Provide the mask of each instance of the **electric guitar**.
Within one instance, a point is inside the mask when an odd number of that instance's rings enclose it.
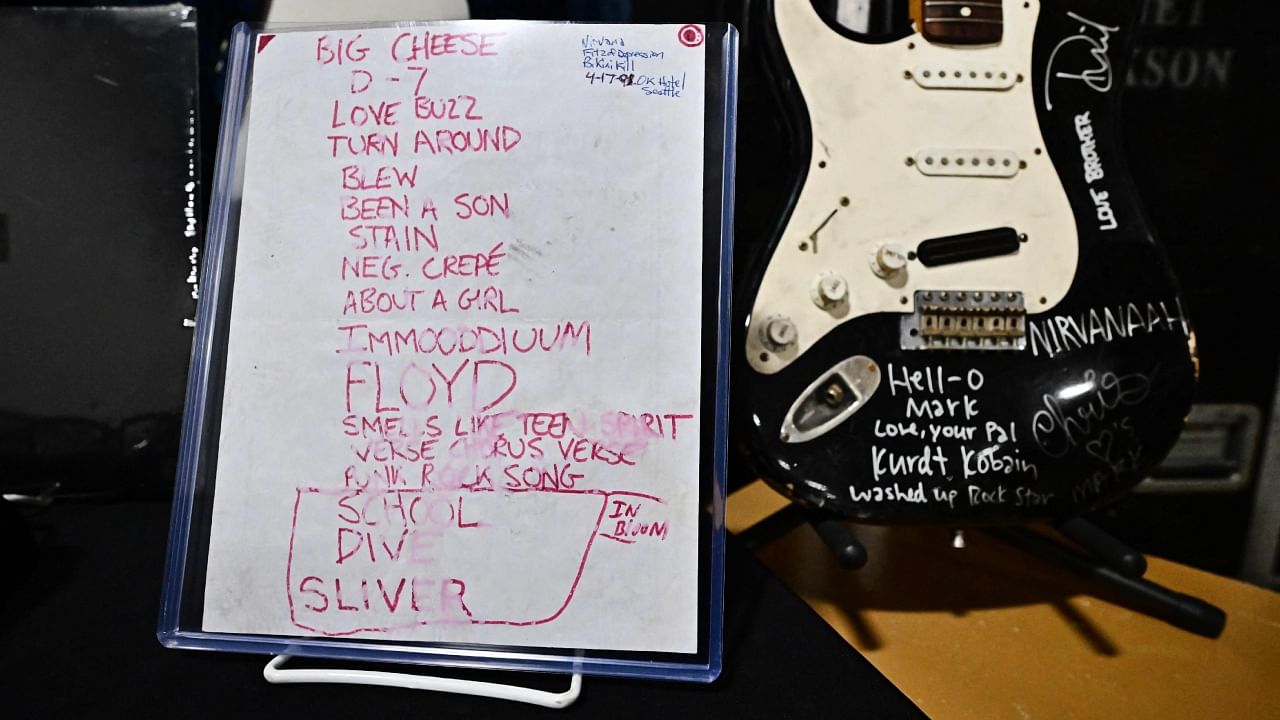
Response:
[[[1069,518],[1106,502],[1138,483],[1170,450],[1189,410],[1196,373],[1193,334],[1166,257],[1147,229],[1124,168],[1115,125],[1131,6],[1110,0],[914,0],[913,31],[878,43],[842,28],[805,0],[778,0],[766,9],[765,39],[785,61],[794,112],[805,132],[807,162],[781,221],[746,288],[749,313],[740,324],[735,395],[740,438],[760,474],[776,489],[819,516],[883,523],[935,523],[957,527]]]

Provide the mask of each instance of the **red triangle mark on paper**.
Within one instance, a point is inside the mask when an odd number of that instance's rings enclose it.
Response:
[[[276,36],[275,34],[263,34],[258,37],[257,52],[261,53],[265,48]]]

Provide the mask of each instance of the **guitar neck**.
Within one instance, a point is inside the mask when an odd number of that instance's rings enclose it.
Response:
[[[910,0],[910,15],[925,40],[932,43],[948,45],[989,45],[999,43],[1002,38],[1003,24],[1003,10],[1001,0]]]

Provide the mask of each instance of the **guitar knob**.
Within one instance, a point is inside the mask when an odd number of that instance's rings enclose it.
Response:
[[[768,319],[761,328],[761,342],[774,351],[780,351],[796,343],[798,333],[796,327],[792,321],[784,317],[776,316]]]
[[[877,246],[872,259],[871,266],[874,273],[881,278],[886,278],[903,270],[907,263],[907,253],[901,246],[895,243],[882,243]]]
[[[848,297],[848,285],[844,278],[838,274],[831,272],[827,272],[818,276],[815,281],[811,293],[811,298],[818,307],[825,309],[831,309],[845,302]]]

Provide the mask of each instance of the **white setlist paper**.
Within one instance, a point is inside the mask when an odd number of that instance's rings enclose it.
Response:
[[[247,141],[202,626],[212,632],[690,653],[698,646],[699,462],[702,372],[704,50],[700,27],[463,23],[257,35],[245,128]]]

